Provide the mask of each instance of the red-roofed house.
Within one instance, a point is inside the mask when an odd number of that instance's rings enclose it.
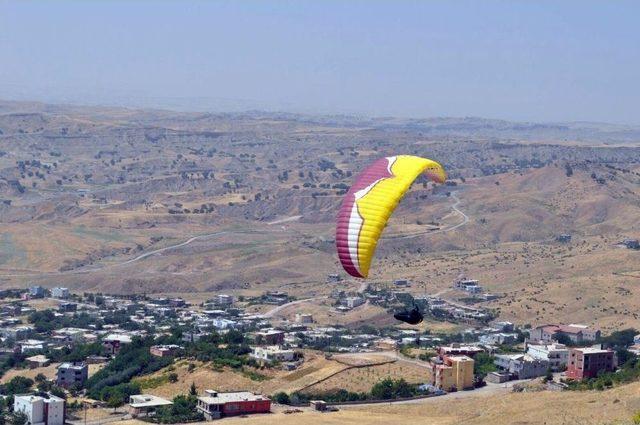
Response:
[[[555,340],[557,341],[560,336],[564,335],[569,338],[572,342],[578,344],[595,341],[599,338],[601,334],[599,330],[590,328],[587,326],[574,324],[566,325],[548,324],[530,330],[530,341],[537,341],[545,343],[549,343]]]

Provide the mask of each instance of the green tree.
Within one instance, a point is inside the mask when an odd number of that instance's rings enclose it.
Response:
[[[284,392],[277,392],[273,397],[274,401],[279,404],[290,404],[291,400],[288,394]]]
[[[49,391],[55,396],[61,398],[66,399],[67,397],[67,395],[63,388],[62,388],[58,386],[51,386]]]
[[[225,343],[230,344],[242,344],[244,341],[244,335],[241,331],[233,329],[231,330],[230,330],[224,335],[223,339]]]
[[[474,356],[474,375],[482,380],[488,373],[498,370],[494,362],[495,358],[487,353],[479,353]]]
[[[633,344],[635,335],[639,332],[633,328],[628,328],[618,331],[614,331],[609,336],[601,337],[598,342],[602,343],[605,347],[610,348],[617,349],[626,348]]]
[[[558,343],[563,344],[567,346],[572,346],[576,345],[574,343],[569,336],[563,333],[561,333],[557,335],[556,339]]]
[[[173,404],[169,406],[161,406],[156,412],[156,418],[159,423],[181,423],[197,421],[204,419],[203,414],[196,410],[197,400],[197,396],[192,396],[179,395],[173,398]]]
[[[29,392],[34,384],[34,381],[28,378],[21,376],[16,376],[9,381],[0,388],[0,392],[6,395],[12,395],[25,393]]]
[[[189,394],[189,395],[193,396],[197,396],[198,395],[197,390],[197,388],[194,382],[193,381],[190,387]]]
[[[616,350],[616,356],[618,360],[618,364],[623,365],[636,357],[635,355],[625,348],[619,348],[617,349]]]
[[[412,388],[404,379],[394,380],[390,378],[386,378],[373,386],[371,390],[371,396],[375,399],[385,399],[383,400],[398,398],[404,398],[412,396],[413,394]]]
[[[9,413],[7,420],[8,424],[13,425],[25,425],[28,423],[28,419],[27,415],[23,412],[21,411],[15,412],[15,411],[10,414]]]
[[[110,396],[107,401],[107,406],[114,409],[114,411],[119,407],[123,405],[125,401],[124,399],[124,395],[123,394],[118,392],[113,392]]]

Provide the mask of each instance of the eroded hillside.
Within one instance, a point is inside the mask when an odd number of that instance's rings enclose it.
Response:
[[[312,117],[284,114],[198,114],[2,103],[0,109],[0,283],[5,287],[37,283],[111,292],[160,292],[227,291],[252,294],[279,287],[299,296],[327,295],[334,286],[323,284],[327,273],[340,272],[333,250],[333,220],[340,201],[359,169],[380,156],[403,153],[424,155],[441,161],[450,174],[449,185],[437,187],[420,179],[400,206],[383,236],[371,281],[380,285],[400,277],[413,279],[415,292],[448,290],[453,279],[462,273],[479,278],[488,289],[503,296],[487,304],[518,322],[546,320],[593,320],[610,327],[640,322],[634,311],[640,296],[636,288],[640,273],[639,251],[621,249],[615,244],[626,237],[640,237],[640,149],[634,128],[588,125],[547,126],[476,120],[374,120],[343,117]],[[560,244],[554,241],[558,233],[572,234],[571,244]]]

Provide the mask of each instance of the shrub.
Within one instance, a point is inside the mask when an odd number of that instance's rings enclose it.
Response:
[[[288,394],[284,392],[277,392],[273,397],[273,399],[276,403],[281,404],[288,404],[291,402],[290,398]]]
[[[163,406],[157,409],[154,419],[156,422],[169,424],[176,423],[184,423],[204,420],[204,416],[196,409],[197,401],[197,397],[192,395],[179,395],[173,398],[173,404],[168,406]]]

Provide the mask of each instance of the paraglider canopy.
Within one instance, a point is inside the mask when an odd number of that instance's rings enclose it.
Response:
[[[345,196],[337,218],[336,235],[336,243],[339,259],[346,272],[355,277],[364,278],[368,276],[370,265],[380,236],[389,218],[404,195],[414,181],[420,174],[425,173],[433,182],[444,183],[446,179],[445,171],[440,164],[430,159],[407,155],[398,155],[379,159],[369,166],[357,177],[355,182]]]

